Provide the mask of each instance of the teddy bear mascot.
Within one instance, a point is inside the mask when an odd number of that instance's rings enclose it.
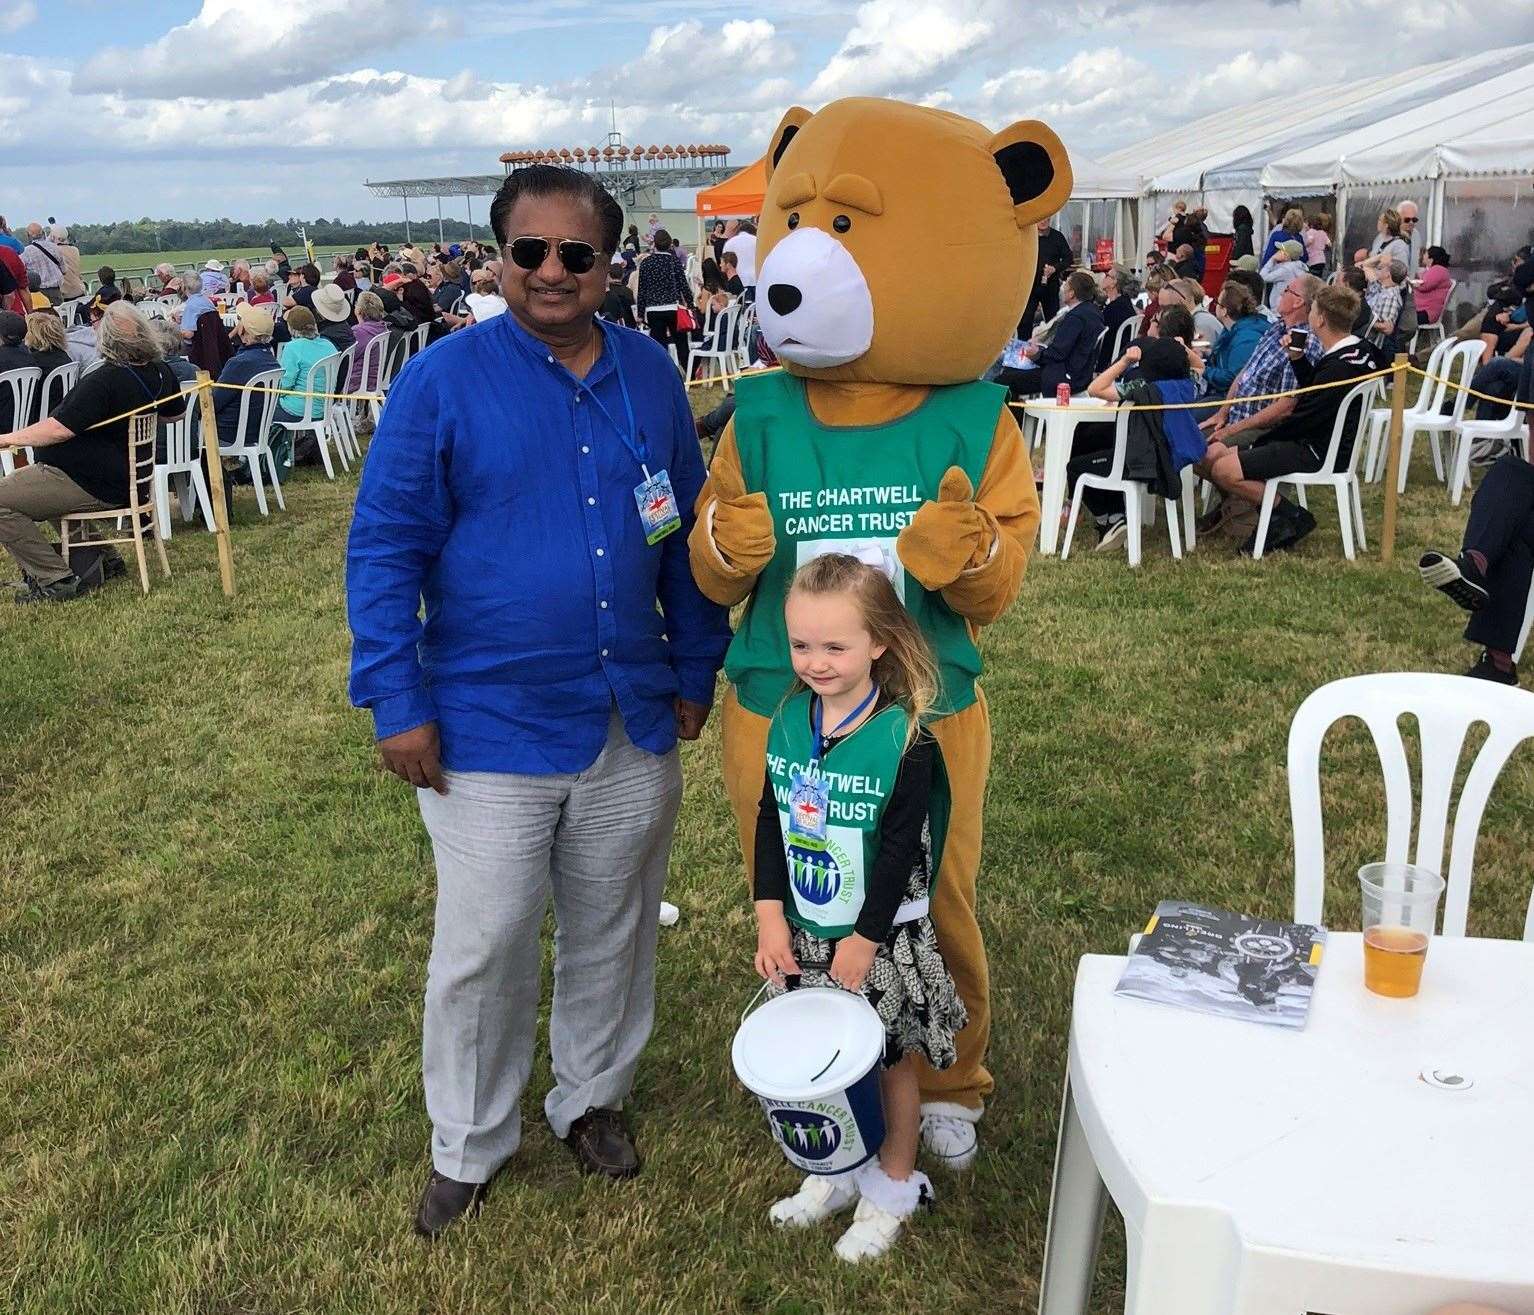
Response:
[[[786,588],[797,567],[825,552],[844,552],[883,567],[939,657],[942,691],[931,729],[942,751],[952,795],[947,836],[931,907],[940,947],[970,1019],[957,1038],[957,1062],[941,1072],[921,1066],[922,1143],[943,1165],[960,1170],[974,1162],[979,1120],[994,1081],[984,1065],[990,1022],[987,962],[975,909],[991,733],[987,705],[979,686],[978,628],[1001,617],[1018,594],[1040,516],[1031,464],[1003,387],[979,381],[1015,328],[1034,276],[1037,220],[1055,213],[1070,196],[1071,170],[1059,138],[1040,122],[1022,121],[995,133],[952,113],[881,99],[849,97],[818,111],[790,108],[772,136],[759,234],[757,309],[764,338],[785,368],[738,379],[738,408],[720,438],[689,543],[692,569],[702,591],[719,604],[747,603],[728,654],[722,724],[725,782],[750,868],[769,722],[793,680],[783,619]]]

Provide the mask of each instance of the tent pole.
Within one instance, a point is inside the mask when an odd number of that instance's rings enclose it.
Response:
[[[408,209],[408,196],[402,195],[402,200],[404,208],[404,215],[406,231],[406,244],[411,245],[410,228],[410,223]]]
[[[1433,180],[1430,196],[1427,245],[1441,245],[1443,240],[1446,204],[1446,178],[1441,174]]]
[[[441,205],[441,197],[439,194],[436,199],[438,214],[439,238],[439,246],[445,245],[443,230],[443,223]]]

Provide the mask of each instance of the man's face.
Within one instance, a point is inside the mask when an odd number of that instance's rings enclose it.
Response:
[[[1303,298],[1291,283],[1284,288],[1279,300],[1277,308],[1281,320],[1291,326],[1301,323],[1306,317],[1307,308]]]
[[[535,270],[524,270],[508,255],[502,268],[501,289],[510,311],[522,326],[536,337],[562,336],[583,322],[591,320],[604,300],[607,282],[607,263],[600,223],[592,207],[583,201],[562,195],[522,198],[506,217],[504,237],[507,244],[519,236],[543,237],[550,243],[542,264]],[[587,243],[599,254],[589,271],[577,275],[565,269],[558,256],[558,242],[567,240]]]
[[[1037,227],[1037,231],[1041,236],[1048,233],[1050,229],[1050,220],[1046,218],[1038,221]]]

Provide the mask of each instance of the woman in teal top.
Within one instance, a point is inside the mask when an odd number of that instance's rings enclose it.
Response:
[[[334,345],[318,335],[317,321],[312,311],[302,306],[295,306],[283,317],[293,338],[283,349],[280,363],[284,369],[280,387],[284,390],[302,390],[307,387],[312,368],[318,360],[336,353]],[[294,396],[279,396],[278,405],[283,414],[276,418],[294,420],[303,418],[306,399]],[[308,418],[317,419],[324,414],[325,398],[308,399]]]

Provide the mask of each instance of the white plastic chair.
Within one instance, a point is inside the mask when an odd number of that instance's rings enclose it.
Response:
[[[349,471],[351,459],[360,455],[355,428],[354,404],[350,399],[349,381],[357,348],[354,342],[341,352],[337,370],[335,391],[342,397],[328,403],[331,416],[332,432],[342,464]]]
[[[1379,380],[1369,379],[1356,385],[1345,395],[1337,413],[1327,451],[1319,469],[1312,473],[1295,473],[1266,481],[1253,552],[1253,560],[1262,560],[1279,485],[1292,484],[1303,506],[1306,488],[1310,486],[1331,486],[1336,493],[1345,558],[1355,559],[1354,533],[1356,528],[1358,548],[1366,548],[1365,530],[1357,472],[1362,445],[1359,433],[1371,399],[1378,394]],[[1355,434],[1347,462],[1338,467],[1342,438],[1351,431]]]
[[[1124,354],[1131,340],[1134,328],[1137,322],[1137,317],[1132,315],[1124,320],[1114,332],[1110,362],[1116,361]]]
[[[1429,378],[1417,393],[1417,403],[1401,412],[1401,470],[1405,471],[1410,463],[1411,424],[1418,419],[1441,419],[1443,399],[1448,392],[1448,384],[1438,384]],[[1364,479],[1371,483],[1379,482],[1385,474],[1385,438],[1390,431],[1390,407],[1384,404],[1385,387],[1381,387],[1382,406],[1371,407],[1368,416],[1368,452],[1364,459]],[[1452,344],[1447,338],[1434,347],[1423,372],[1440,379],[1444,378],[1443,364]],[[1443,480],[1443,455],[1436,432],[1428,434],[1433,445],[1433,472]]]
[[[9,390],[11,398],[12,431],[26,428],[32,408],[32,400],[41,381],[42,373],[40,367],[31,366],[0,372],[0,389]],[[0,450],[0,474],[8,475],[14,472],[15,466],[12,449],[4,448]]]
[[[1111,467],[1106,475],[1085,474],[1078,477],[1072,500],[1070,516],[1060,556],[1062,561],[1068,558],[1086,486],[1122,493],[1124,499],[1127,528],[1127,549],[1129,566],[1136,567],[1140,564],[1142,522],[1148,507],[1153,518],[1155,500],[1144,483],[1124,477],[1129,409],[1117,412],[1115,423],[1115,438]],[[1173,558],[1181,559],[1184,539],[1179,530],[1178,504],[1183,495],[1185,484],[1175,499],[1164,499],[1167,523]]]
[[[1436,477],[1441,481],[1446,477],[1439,435],[1451,437],[1455,428],[1463,418],[1467,395],[1461,389],[1469,385],[1482,350],[1479,340],[1459,344],[1446,340],[1435,347],[1424,371],[1430,378],[1424,382],[1416,403],[1403,411],[1402,447],[1397,492],[1405,492],[1413,442],[1418,430],[1428,433]],[[1368,453],[1365,469],[1368,482],[1376,482],[1383,477],[1388,455],[1387,437],[1392,408],[1382,405],[1371,409],[1368,416]],[[1451,381],[1460,385],[1449,398]],[[1453,408],[1449,413],[1442,410],[1445,400]]]
[[[315,399],[301,396],[295,399],[302,405],[302,418],[288,419],[284,410],[275,414],[276,423],[290,431],[295,448],[300,434],[312,434],[315,438],[327,478],[334,480],[335,474],[329,446],[334,437],[332,403],[330,399],[319,399],[320,414],[316,417],[310,415]],[[341,354],[334,354],[316,360],[310,368],[304,389],[317,394],[333,394],[337,392],[336,385]],[[336,440],[338,451],[342,445],[340,440]]]
[[[741,308],[738,302],[732,301],[719,313],[710,308],[702,328],[702,343],[691,351],[689,368],[697,379],[705,380],[720,379],[726,392],[730,392],[738,354],[737,333]],[[707,371],[699,377],[696,372],[696,366],[700,361]]]
[[[40,417],[47,418],[78,381],[79,365],[72,361],[63,365],[56,367],[43,377],[39,389],[39,405],[36,411]]]
[[[367,403],[375,428],[379,423],[389,387],[407,357],[409,337],[397,338],[394,333],[386,331],[369,344],[364,355],[364,369],[362,377],[365,384],[368,374],[368,352],[376,350],[380,352],[374,386],[367,391],[377,395]],[[376,348],[375,343],[383,341],[387,344],[382,348]]]
[[[758,322],[755,302],[743,305],[737,323],[737,354],[736,373],[743,372],[751,367],[750,350],[752,335]]]
[[[259,511],[263,517],[268,514],[263,478],[263,460],[279,508],[286,510],[269,437],[277,402],[276,389],[281,388],[282,370],[274,369],[258,373],[249,380],[247,389],[242,394],[235,427],[236,441],[227,445],[220,443],[219,454],[245,460],[249,469]],[[253,428],[249,423],[253,411],[259,421]]]
[[[1534,413],[1510,404],[1506,415],[1498,419],[1461,421],[1451,455],[1452,467],[1449,478],[1449,489],[1451,504],[1458,507],[1462,495],[1469,485],[1469,465],[1471,450],[1477,442],[1490,439],[1506,439],[1514,448],[1523,447],[1526,459],[1528,426]]]
[[[211,506],[211,497],[203,470],[201,447],[194,437],[200,433],[200,409],[195,400],[188,405],[184,416],[164,423],[165,461],[155,461],[153,497],[158,536],[167,539],[173,536],[173,525],[170,509],[171,477],[180,476],[178,498],[183,521],[190,521],[195,510],[200,506],[204,523],[210,534],[215,529]],[[196,397],[196,384],[188,382],[181,385],[181,394]]]
[[[1464,936],[1478,833],[1491,789],[1516,746],[1534,737],[1534,693],[1461,676],[1417,673],[1380,673],[1340,679],[1315,690],[1296,711],[1288,741],[1288,773],[1295,853],[1295,921],[1322,922],[1325,864],[1319,773],[1320,748],[1327,730],[1342,717],[1357,717],[1367,724],[1380,757],[1386,792],[1387,822],[1385,862],[1413,862],[1434,872],[1443,872],[1444,842],[1456,771],[1470,726],[1484,721],[1490,733],[1472,763],[1455,808],[1441,935]],[[1417,719],[1422,769],[1420,814],[1415,853],[1409,858],[1414,792],[1398,719],[1409,713]],[[1531,899],[1523,939],[1534,940],[1534,903]]]
[[[1424,334],[1438,333],[1440,343],[1447,340],[1444,318],[1452,302],[1458,282],[1452,278],[1438,319],[1430,322],[1420,322],[1412,337],[1408,350],[1409,354],[1416,354],[1419,339]]]

